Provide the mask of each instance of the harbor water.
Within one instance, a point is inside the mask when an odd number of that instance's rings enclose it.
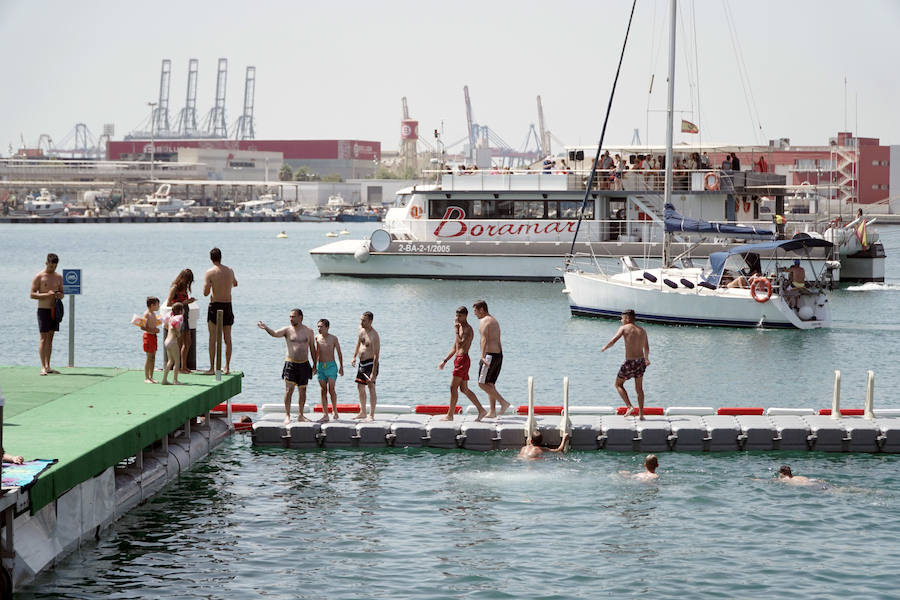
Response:
[[[638,484],[617,472],[639,470],[643,456],[629,453],[575,452],[526,464],[509,451],[485,453],[423,449],[293,450],[252,448],[247,436],[235,436],[187,474],[16,595],[23,598],[302,598],[589,598],[601,596],[708,597],[784,596],[887,597],[894,595],[894,566],[900,558],[900,481],[897,456],[808,453],[663,453],[658,484]],[[336,224],[172,224],[0,225],[1,365],[38,365],[35,302],[27,297],[30,283],[50,251],[60,255],[60,268],[82,268],[84,293],[75,299],[75,365],[142,368],[140,331],[129,323],[132,313],[142,313],[146,295],[164,296],[180,269],[192,268],[203,317],[202,282],[210,248],[217,245],[236,274],[233,369],[245,372],[241,402],[281,402],[283,344],[255,326],[260,319],[275,328],[287,325],[290,308],[302,308],[307,326],[327,317],[342,345],[346,369],[338,384],[339,402],[357,401],[350,364],[360,312],[372,310],[383,345],[378,401],[391,404],[446,403],[450,373],[436,368],[452,345],[454,308],[484,298],[502,326],[505,364],[497,387],[513,405],[526,403],[527,376],[534,375],[537,404],[561,404],[563,376],[569,376],[572,405],[618,405],[612,382],[623,355],[622,343],[601,355],[600,348],[616,332],[616,322],[570,317],[562,284],[320,278],[308,254]],[[834,369],[843,371],[842,407],[862,407],[867,369],[876,372],[875,408],[900,408],[895,356],[900,350],[900,319],[894,310],[900,295],[900,228],[883,227],[887,283],[845,286],[832,295],[833,328],[806,332],[648,326],[652,360],[644,381],[648,406],[735,406],[830,407]],[[782,462],[798,473],[825,480],[824,489],[786,486],[771,481]],[[54,342],[54,367],[65,366],[68,336],[65,323]],[[198,330],[198,367],[208,366],[205,323]],[[363,237],[378,224],[350,224],[351,237]],[[318,389],[311,387],[308,403],[318,399]]]

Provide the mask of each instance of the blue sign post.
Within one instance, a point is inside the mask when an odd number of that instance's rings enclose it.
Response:
[[[81,288],[82,282],[81,269],[63,269],[63,293],[69,295],[68,323],[69,327],[69,342],[68,367],[74,367],[74,295],[81,295]]]

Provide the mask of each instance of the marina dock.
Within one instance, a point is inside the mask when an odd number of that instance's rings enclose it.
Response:
[[[738,407],[645,407],[645,421],[624,416],[624,407],[601,406],[569,407],[568,426],[561,406],[535,406],[534,422],[549,447],[560,444],[562,431],[571,431],[570,445],[573,450],[655,452],[671,451],[716,452],[760,450],[891,453],[900,453],[900,409],[879,409],[867,418],[863,409],[842,409],[839,418],[832,418],[831,409]],[[265,404],[260,419],[253,426],[253,444],[260,446],[280,446],[292,448],[421,447],[486,451],[522,448],[526,440],[528,406],[510,408],[510,414],[477,422],[470,406],[464,414],[459,408],[453,422],[442,420],[448,410],[447,406],[422,405],[414,406],[388,405],[378,408],[376,420],[370,423],[351,419],[358,411],[358,405],[339,405],[340,420],[324,423],[295,421],[285,426],[283,407],[277,404]],[[317,420],[322,413],[314,412],[305,416]]]
[[[5,397],[2,441],[7,454],[22,455],[26,459],[57,459],[28,489],[4,488],[0,503],[5,553],[3,560],[4,578],[15,587],[26,582],[89,539],[186,470],[234,431],[229,420],[210,415],[211,409],[241,393],[241,374],[226,375],[218,382],[214,376],[182,375],[182,386],[145,385],[142,372],[110,368],[64,368],[61,375],[41,376],[37,367],[0,367],[0,389]]]

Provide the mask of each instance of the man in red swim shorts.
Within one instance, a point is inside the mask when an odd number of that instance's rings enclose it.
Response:
[[[644,393],[642,387],[642,379],[646,368],[650,365],[649,356],[649,341],[645,330],[634,323],[635,315],[634,310],[627,310],[622,313],[621,319],[622,325],[612,339],[600,351],[604,351],[614,345],[620,338],[625,337],[625,360],[619,369],[615,383],[615,387],[627,407],[625,416],[634,415],[634,408],[631,404],[624,386],[625,381],[634,377],[638,403],[638,412],[640,420],[644,420]]]
[[[468,312],[465,306],[460,306],[456,311],[454,326],[455,331],[454,342],[451,350],[438,367],[442,370],[451,357],[455,357],[450,388],[450,404],[448,413],[442,420],[453,421],[458,398],[458,391],[462,391],[478,410],[478,416],[475,420],[480,421],[487,413],[475,395],[468,387],[469,371],[471,363],[468,354],[469,349],[474,338],[474,331],[467,321]]]

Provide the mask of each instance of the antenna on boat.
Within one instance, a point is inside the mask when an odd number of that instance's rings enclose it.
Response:
[[[629,19],[616,73],[610,95],[599,142],[594,160],[592,164],[590,174],[586,184],[585,194],[579,215],[569,254],[566,260],[566,267],[568,267],[571,258],[574,257],[576,241],[587,203],[590,198],[590,193],[596,176],[596,172],[601,155],[606,130],[611,109],[629,35],[637,0],[634,0]]]
[[[673,109],[674,99],[675,53],[675,44],[677,5],[677,0],[670,0],[669,46],[667,92],[667,116],[664,194],[664,207],[671,203],[671,191],[673,183],[673,146],[674,124],[674,113]],[[670,266],[670,243],[669,236],[664,233],[663,252],[663,267]]]

